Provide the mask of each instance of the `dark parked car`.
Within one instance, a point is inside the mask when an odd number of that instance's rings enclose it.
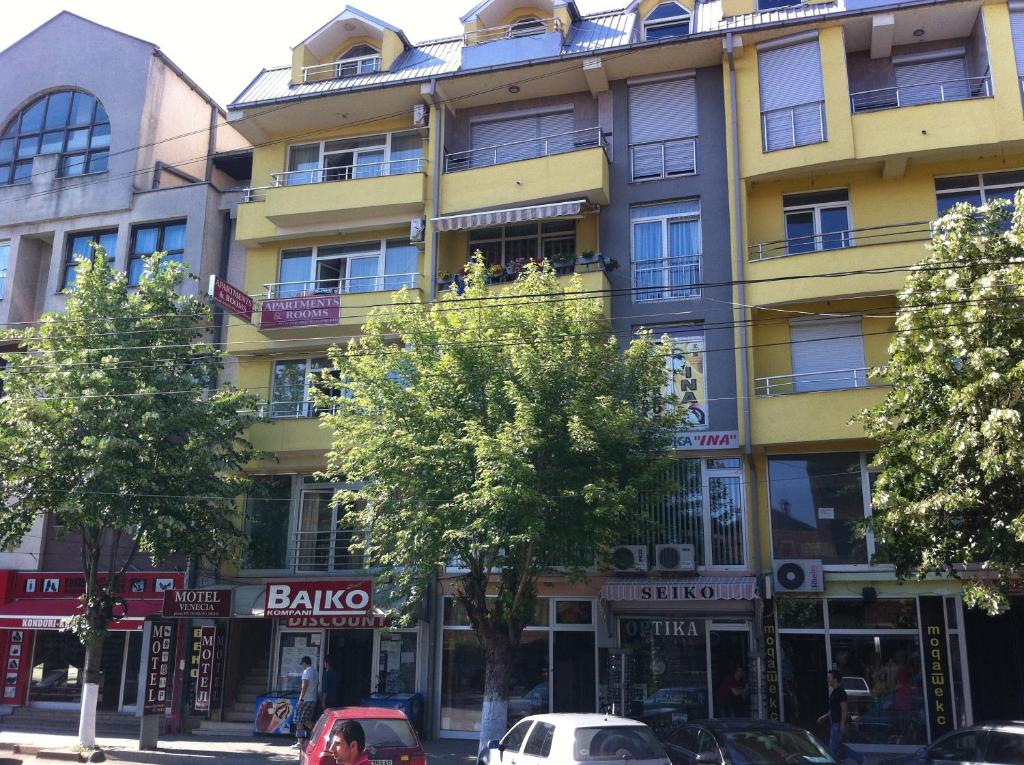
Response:
[[[789,724],[747,719],[725,719],[682,725],[658,734],[673,765],[837,765],[836,761],[821,743],[804,729]]]
[[[945,735],[927,747],[923,747],[912,755],[893,758],[884,761],[883,765],[916,765],[954,763],[991,763],[995,765],[1024,765],[1024,721],[993,721],[962,728]]]

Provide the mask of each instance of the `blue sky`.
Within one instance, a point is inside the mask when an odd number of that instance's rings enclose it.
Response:
[[[0,51],[64,9],[156,44],[217,101],[227,105],[263,67],[289,63],[291,48],[343,9],[345,1],[305,0],[298,2],[242,2],[238,0],[175,0],[169,4],[134,0],[33,0],[29,2],[4,2],[4,23],[0,27]],[[458,18],[473,6],[477,0],[353,0],[352,5],[402,28],[413,42],[456,34],[462,30]],[[583,13],[624,6],[629,0],[577,0]],[[66,55],[80,55],[70,40]]]

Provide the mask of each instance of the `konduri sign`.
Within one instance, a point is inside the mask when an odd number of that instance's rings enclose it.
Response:
[[[267,582],[264,616],[270,618],[305,616],[321,617],[362,616],[368,614],[372,606],[372,580],[301,581]]]
[[[232,591],[227,589],[184,589],[180,590],[165,591],[162,608],[162,616],[172,618],[227,618],[231,617]]]

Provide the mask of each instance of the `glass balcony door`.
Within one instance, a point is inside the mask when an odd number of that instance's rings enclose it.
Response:
[[[360,532],[342,525],[347,508],[332,506],[334,488],[303,491],[299,511],[298,529],[296,536],[294,567],[296,571],[333,571],[359,569],[362,565],[362,555],[352,553],[351,545],[362,536]]]

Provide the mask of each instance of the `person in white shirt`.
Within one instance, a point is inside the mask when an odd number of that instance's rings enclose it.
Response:
[[[295,719],[296,734],[297,738],[294,748],[301,748],[307,741],[310,730],[314,724],[315,707],[319,697],[318,690],[318,676],[309,656],[304,656],[299,663],[302,667],[300,691]]]

